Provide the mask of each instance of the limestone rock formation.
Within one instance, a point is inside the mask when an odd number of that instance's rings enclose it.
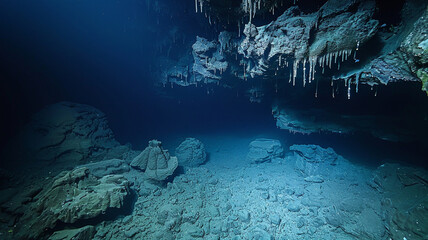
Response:
[[[91,161],[97,161],[102,159],[121,158],[123,153],[129,151],[129,147],[120,145],[114,138],[113,132],[108,126],[105,115],[97,109],[87,105],[68,102],[61,102],[46,107],[42,110],[34,115],[31,120],[13,143],[11,143],[10,151],[6,156],[16,160],[33,163],[37,165],[50,164],[60,164],[64,166],[74,166]]]
[[[128,181],[123,176],[117,175],[107,175],[99,179],[90,174],[88,168],[82,168],[77,168],[71,171],[64,171],[56,177],[53,183],[34,198],[32,204],[24,211],[24,215],[20,218],[17,230],[17,238],[22,239],[35,239],[40,237],[60,225],[75,224],[87,219],[93,219],[113,209],[123,208],[125,200],[130,193]]]
[[[285,104],[281,104],[272,106],[272,112],[273,116],[276,120],[276,124],[278,128],[286,130],[292,133],[309,134],[325,132],[340,134],[363,133],[370,134],[374,137],[387,141],[394,142],[408,142],[414,139],[423,139],[427,131],[427,125],[425,120],[411,114],[401,114],[398,112],[393,116],[386,114],[378,113],[378,115],[360,114],[353,115],[341,114],[330,109],[318,109],[313,107],[303,108],[296,108],[285,106]]]
[[[89,226],[91,225],[76,229],[70,229],[58,231],[54,233],[50,236],[48,240],[77,240],[75,239],[82,240],[89,240],[93,239],[93,237],[96,231],[94,226]]]
[[[388,33],[384,33],[380,35],[384,44],[383,48],[377,56],[373,59],[359,68],[349,72],[340,75],[334,78],[335,80],[342,79],[356,84],[357,88],[359,83],[371,85],[386,85],[393,82],[422,82],[422,90],[427,91],[428,61],[427,55],[428,43],[428,6],[417,1],[407,1],[401,12],[403,21],[396,31],[395,36]]]
[[[383,196],[384,214],[386,218],[387,226],[388,231],[392,239],[413,239],[418,240],[427,239],[428,235],[428,229],[425,227],[428,226],[428,172],[422,169],[417,169],[409,167],[404,167],[397,164],[382,164],[374,173],[372,186],[381,192]]]
[[[268,162],[276,158],[281,158],[283,155],[283,149],[281,144],[279,140],[271,139],[267,139],[262,138],[252,141],[249,145],[249,152],[247,156],[247,159],[252,163],[259,163]]]
[[[296,169],[302,173],[305,176],[328,175],[330,166],[336,166],[341,157],[335,153],[335,151],[331,148],[326,149],[321,147],[317,145],[292,145],[289,150],[294,152],[294,156],[296,159]]]
[[[408,35],[401,44],[400,49],[406,53],[407,63],[412,72],[419,78],[422,83],[422,90],[428,94],[428,5],[420,18],[414,23],[412,31]]]
[[[135,157],[131,163],[132,167],[145,171],[145,174],[147,178],[160,181],[165,180],[169,176],[173,174],[178,165],[177,157],[171,157],[168,151],[162,149],[161,142],[157,140],[149,140],[149,146],[136,157]]]
[[[116,159],[109,159],[111,160],[106,160],[93,163],[91,163],[79,166],[79,168],[84,167],[88,169],[90,173],[96,177],[100,178],[106,175],[118,174],[122,174],[130,171],[130,167],[129,166],[124,160]]]
[[[215,41],[209,41],[205,38],[197,37],[196,42],[192,46],[193,51],[192,52],[194,60],[193,68],[192,69],[195,81],[195,82],[199,82],[210,83],[210,82],[219,83],[222,73],[226,71],[228,64],[225,60],[223,55],[221,46]]]
[[[180,166],[187,167],[185,168],[197,167],[203,164],[206,160],[207,155],[206,154],[205,148],[203,143],[197,139],[193,138],[188,138],[180,144],[176,149],[175,153],[178,160]]]

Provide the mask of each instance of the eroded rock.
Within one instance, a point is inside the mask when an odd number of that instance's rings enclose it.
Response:
[[[283,155],[283,149],[281,144],[279,140],[271,139],[267,139],[261,138],[253,141],[249,144],[249,152],[247,156],[247,159],[252,163],[257,163],[268,162],[272,160],[277,158],[281,158]]]
[[[38,165],[55,164],[65,166],[74,166],[91,161],[98,161],[107,158],[121,157],[125,152],[129,151],[129,147],[121,146],[114,138],[113,133],[109,127],[105,116],[102,112],[93,107],[86,105],[68,102],[61,102],[46,107],[42,110],[34,115],[29,123],[24,128],[12,144],[10,151],[6,154],[8,158],[13,156],[14,161],[30,162]]]
[[[87,219],[93,219],[103,214],[114,208],[118,209],[124,206],[125,199],[130,193],[128,181],[123,176],[117,175],[107,175],[99,179],[90,174],[88,168],[78,168],[68,172],[63,172],[57,176],[51,186],[42,191],[38,197],[37,201],[31,204],[25,212],[18,225],[17,238],[22,239],[35,239],[40,237],[56,227],[60,224],[75,224]]]
[[[177,157],[180,166],[187,167],[197,167],[203,164],[206,160],[206,153],[205,148],[203,143],[197,139],[193,138],[188,138],[180,144],[176,149],[175,153]]]
[[[171,157],[168,151],[162,149],[161,142],[157,140],[149,140],[149,146],[136,157],[134,159],[131,163],[132,167],[145,171],[145,174],[147,178],[160,181],[165,180],[169,176],[173,174],[178,165],[177,157]]]

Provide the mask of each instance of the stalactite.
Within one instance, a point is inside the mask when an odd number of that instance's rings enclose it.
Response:
[[[303,61],[303,87],[305,87],[306,83],[306,57]]]
[[[316,65],[316,64],[318,56],[314,56],[313,59],[313,63],[312,76],[311,80],[312,82],[315,78],[316,68],[315,69]]]
[[[295,86],[295,79],[297,74],[298,64],[299,66],[299,61],[297,58],[295,61],[294,59],[293,68],[293,86]]]
[[[283,55],[280,55],[279,58],[279,66],[281,66],[281,56]]]
[[[256,1],[255,3],[254,1],[253,8],[253,18],[255,18],[255,16],[257,9],[256,11],[257,5]]]
[[[195,0],[195,11],[197,14],[198,10],[198,0]]]
[[[349,100],[351,96],[351,78],[349,78],[348,82],[347,97]]]
[[[326,57],[326,55],[323,55],[322,58],[322,62],[321,60],[322,64],[322,74],[324,74],[324,69]]]
[[[240,30],[240,22],[238,19],[238,37],[242,36],[241,35]]]
[[[319,97],[318,96],[318,82],[319,82],[317,78],[316,85],[315,98]]]
[[[308,80],[310,84],[311,83],[312,73],[313,65],[313,61],[312,57],[309,57],[309,76]]]
[[[358,94],[359,86],[360,77],[362,73],[357,73],[356,76],[356,94],[357,92]]]
[[[203,1],[198,2],[200,3],[200,11],[202,14],[203,10]]]
[[[248,3],[249,7],[248,5],[249,9],[249,23],[253,22],[252,21],[252,11],[251,0],[248,0]]]

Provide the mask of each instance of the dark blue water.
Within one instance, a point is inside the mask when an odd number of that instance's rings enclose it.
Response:
[[[249,103],[241,90],[216,88],[208,95],[206,88],[169,88],[161,89],[154,87],[150,73],[155,66],[154,56],[157,57],[156,42],[168,35],[172,24],[180,26],[180,31],[187,34],[185,42],[192,42],[196,35],[212,38],[216,35],[216,31],[208,30],[204,17],[189,11],[192,1],[184,3],[180,1],[163,1],[160,8],[137,1],[65,1],[44,0],[40,1],[0,1],[0,98],[2,122],[1,131],[1,144],[8,142],[30,118],[30,116],[46,105],[62,101],[69,101],[91,105],[105,112],[117,139],[122,143],[130,143],[138,148],[143,148],[149,139],[157,138],[166,139],[170,136],[188,136],[221,132],[228,133],[276,136],[290,145],[294,143],[314,143],[326,147],[331,146],[349,158],[375,165],[389,159],[407,159],[411,162],[419,164],[423,163],[423,146],[416,144],[399,144],[389,143],[366,136],[317,135],[305,136],[295,135],[276,129],[274,120],[271,115],[271,97],[267,96],[264,102],[260,104]],[[362,98],[352,106],[368,106],[369,102]],[[343,103],[337,103],[344,109]]]

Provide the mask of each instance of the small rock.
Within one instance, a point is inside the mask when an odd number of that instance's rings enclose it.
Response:
[[[317,228],[312,226],[308,228],[308,233],[312,235],[313,234],[317,231]]]
[[[281,221],[281,217],[280,219],[279,215],[275,214],[273,215],[271,215],[270,218],[270,222],[275,225],[279,225]]]
[[[250,222],[250,213],[248,211],[244,210],[241,212],[239,212],[239,218],[242,222],[246,223]]]
[[[285,193],[288,195],[292,196],[295,192],[293,189],[289,189],[289,188],[285,190]]]
[[[131,216],[127,216],[123,218],[122,221],[123,224],[128,224],[131,220],[132,222],[133,217]]]
[[[210,179],[208,183],[212,185],[217,185],[218,183],[218,179],[214,178]]]
[[[140,230],[137,228],[132,228],[124,232],[124,233],[127,238],[133,238]]]
[[[318,217],[316,218],[312,221],[313,226],[317,228],[318,228],[324,225],[325,223],[323,219],[322,221],[322,219]]]
[[[288,204],[287,209],[291,212],[299,212],[301,208],[301,206],[299,202],[293,201],[295,202],[290,202],[292,203]]]
[[[318,183],[323,183],[324,181],[324,179],[319,175],[315,175],[317,176],[310,176],[303,179],[307,182]]]
[[[297,226],[298,228],[302,228],[306,223],[305,219],[302,217],[300,217],[297,222]]]
[[[300,197],[304,195],[304,190],[305,189],[299,188],[295,190],[295,195],[298,197]]]
[[[267,200],[268,198],[269,200],[269,196],[270,197],[268,192],[262,192],[261,195],[262,198]]]

